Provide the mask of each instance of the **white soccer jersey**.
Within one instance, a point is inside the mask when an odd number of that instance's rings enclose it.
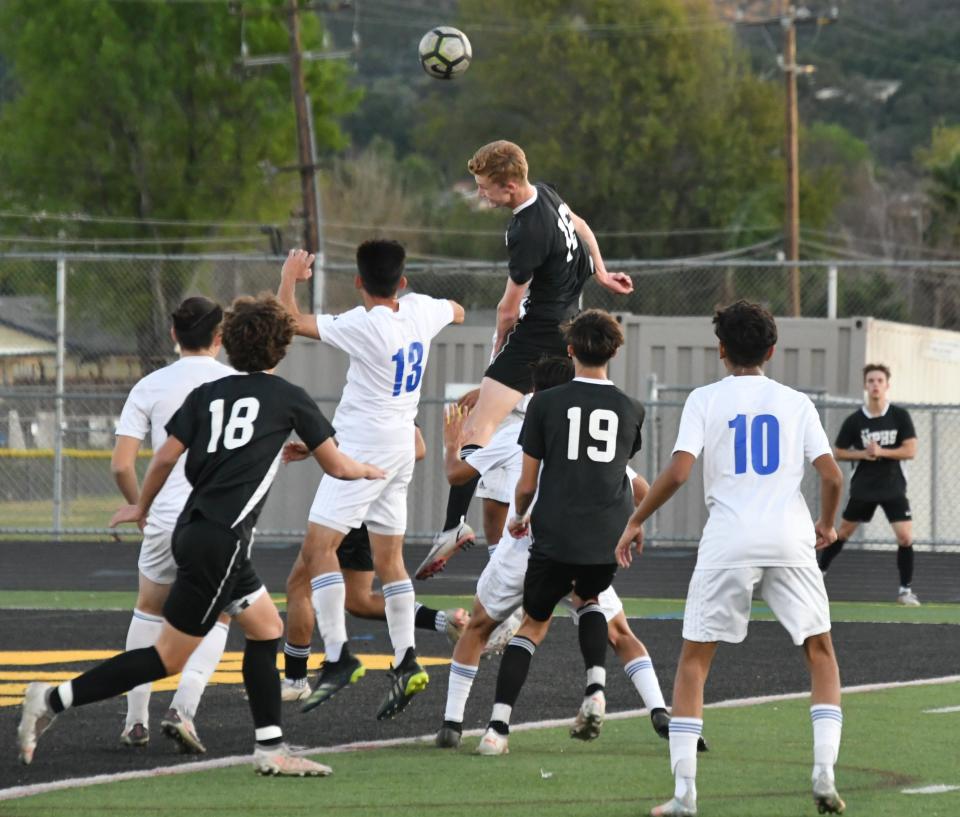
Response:
[[[166,424],[182,404],[187,395],[197,386],[231,375],[238,374],[235,370],[206,355],[189,355],[142,378],[132,389],[124,405],[115,434],[143,440],[150,432],[152,449],[156,451],[167,439]],[[184,473],[185,454],[178,461],[151,506],[147,521],[148,525],[172,532],[192,488]]]
[[[815,534],[812,519],[800,489],[805,464],[832,450],[813,403],[804,394],[763,376],[729,376],[718,382],[692,391],[684,406],[674,452],[685,451],[697,457],[703,452],[704,493],[709,516],[699,545],[697,568],[756,566],[808,566],[815,563]]]
[[[350,357],[345,387],[333,420],[338,439],[363,447],[377,446],[382,449],[406,449],[413,445],[413,425],[419,402],[424,371],[427,364],[431,340],[455,317],[450,301],[417,294],[409,294],[399,299],[398,311],[379,305],[368,311],[361,306],[339,315],[317,315],[317,325],[321,341],[347,353]]]

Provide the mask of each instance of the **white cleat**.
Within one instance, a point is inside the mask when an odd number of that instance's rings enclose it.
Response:
[[[505,755],[509,753],[508,742],[508,736],[500,734],[491,728],[488,728],[481,740],[476,750],[477,755],[490,756]]]
[[[826,773],[821,773],[813,783],[813,798],[819,814],[843,814],[845,810],[845,804],[837,792],[834,780]]]
[[[254,752],[254,769],[257,774],[267,776],[318,777],[332,775],[332,769],[327,766],[297,755],[291,754],[288,744],[280,744],[275,747],[264,748],[257,746]]]
[[[435,535],[432,546],[426,557],[417,569],[414,577],[419,580],[427,579],[444,569],[446,563],[458,550],[471,548],[476,543],[476,536],[471,526],[461,519],[459,525]]]
[[[311,691],[307,677],[299,679],[282,678],[281,683],[281,699],[285,702],[293,702],[305,700],[310,695]]]
[[[922,605],[918,597],[913,591],[908,589],[898,595],[897,602],[900,605],[910,607],[918,607]]]
[[[176,709],[169,708],[161,721],[161,727],[163,734],[174,741],[177,745],[178,751],[182,754],[206,754],[206,749],[199,737],[193,722],[184,716]]]
[[[594,740],[599,736],[605,714],[605,696],[603,691],[598,691],[584,698],[573,725],[570,730],[571,738],[587,741]]]
[[[47,704],[47,696],[53,685],[34,681],[27,686],[21,710],[21,718],[18,726],[19,760],[25,765],[30,764],[33,759],[38,739],[49,727],[57,716],[50,710]]]
[[[452,608],[447,610],[443,611],[446,623],[445,630],[445,634],[451,646],[455,646],[465,630],[470,620],[470,614],[463,608]]]
[[[502,653],[519,628],[522,621],[522,610],[518,608],[492,631],[482,652],[482,656],[489,657]]]
[[[682,798],[674,797],[669,801],[653,808],[650,813],[651,817],[694,817],[697,813],[696,800],[688,795]]]

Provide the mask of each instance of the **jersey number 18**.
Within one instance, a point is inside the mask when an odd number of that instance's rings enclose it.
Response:
[[[254,430],[253,424],[259,413],[260,403],[255,397],[243,397],[233,403],[229,419],[225,429],[223,425],[225,401],[221,398],[212,401],[209,406],[211,417],[210,440],[206,449],[208,453],[216,453],[222,434],[224,448],[228,450],[237,449],[249,443],[253,436]]]

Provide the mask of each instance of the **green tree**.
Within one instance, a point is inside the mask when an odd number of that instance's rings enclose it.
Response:
[[[106,0],[8,0],[0,4],[0,50],[6,65],[0,114],[0,204],[29,211],[82,212],[104,217],[133,217],[132,225],[72,223],[66,227],[70,236],[154,238],[162,250],[175,251],[181,247],[167,229],[148,221],[160,219],[217,221],[237,216],[284,222],[290,209],[300,209],[291,184],[263,172],[263,168],[296,163],[295,123],[288,70],[283,65],[246,74],[237,69],[241,22],[225,4],[117,3]],[[77,274],[96,276],[87,286],[73,286],[75,294],[90,293],[87,304],[74,304],[129,327],[132,315],[143,344],[160,337],[171,302],[180,297],[183,280],[156,264],[140,287],[100,269]],[[346,88],[347,66],[336,62],[305,63],[306,83],[314,101],[315,129],[321,150],[332,151],[346,146],[337,119],[355,107],[360,93]],[[244,5],[267,13],[246,19],[244,36],[252,54],[286,52],[289,44],[280,0],[254,0]],[[301,21],[306,49],[321,41],[319,18],[306,14]]]

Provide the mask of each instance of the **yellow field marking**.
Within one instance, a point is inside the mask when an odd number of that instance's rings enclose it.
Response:
[[[23,459],[52,459],[55,454],[54,449],[22,449],[0,448],[0,458]],[[89,449],[63,448],[62,453],[64,457],[76,459],[111,459],[113,450],[107,449],[103,450]],[[137,457],[149,459],[152,455],[152,451],[147,449],[137,451]]]
[[[0,683],[0,707],[20,705],[27,684],[34,681],[54,682],[68,680],[76,676],[82,670],[26,670],[21,667],[38,667],[46,665],[91,663],[105,660],[118,654],[117,650],[43,650],[39,651],[0,651],[0,680],[15,683]],[[242,652],[225,652],[217,668],[211,677],[210,684],[242,685],[243,681],[242,674]],[[370,671],[385,671],[393,664],[393,656],[389,654],[360,654],[356,656]],[[181,679],[178,674],[153,683],[154,691],[174,691]],[[449,664],[451,659],[434,657],[418,657],[423,666],[440,666]],[[320,653],[309,656],[308,669],[318,669],[324,660],[324,655]],[[283,655],[278,653],[277,660],[278,670],[283,668]]]

